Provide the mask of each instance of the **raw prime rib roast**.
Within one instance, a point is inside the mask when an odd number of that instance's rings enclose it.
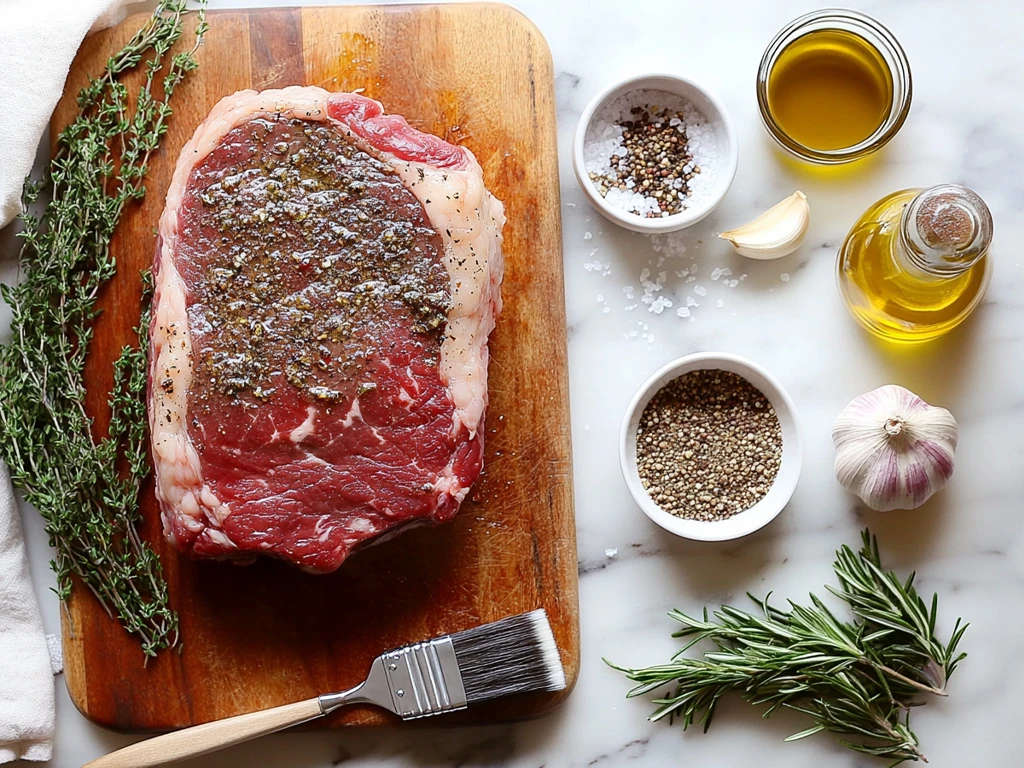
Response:
[[[455,514],[482,467],[489,336],[500,310],[502,204],[484,188],[481,169],[470,151],[414,129],[369,98],[309,86],[238,93],[220,101],[181,152],[160,221],[151,330],[149,415],[156,482],[165,535],[178,549],[196,557],[249,561],[259,554],[275,556],[315,572],[335,571],[358,545],[417,522],[444,522]]]

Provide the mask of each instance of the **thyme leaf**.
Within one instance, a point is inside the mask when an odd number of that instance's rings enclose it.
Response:
[[[786,739],[791,742],[825,731],[841,736],[840,743],[856,751],[890,760],[892,766],[909,761],[927,761],[909,724],[910,708],[919,704],[922,694],[945,696],[946,682],[966,654],[956,651],[967,626],[958,619],[948,642],[943,643],[935,634],[938,605],[937,595],[927,604],[914,587],[914,574],[904,581],[882,567],[876,539],[864,530],[862,548],[856,553],[847,545],[838,550],[833,567],[841,587],[827,589],[848,604],[855,620],[840,619],[813,593],[808,607],[790,601],[786,609],[749,595],[760,609],[754,614],[728,605],[697,618],[675,610],[668,615],[684,626],[672,635],[687,641],[668,664],[636,669],[611,665],[637,684],[627,696],[641,696],[672,685],[667,694],[652,700],[657,707],[649,719],[679,718],[685,728],[698,723],[707,731],[720,698],[734,691],[754,705],[767,705],[766,718],[781,706],[807,714],[814,724]],[[683,655],[702,640],[714,647],[697,658]]]
[[[144,196],[143,182],[150,158],[167,130],[172,93],[197,64],[195,54],[207,29],[204,4],[199,6],[194,46],[185,52],[170,54],[183,32],[186,0],[162,0],[145,24],[78,95],[79,114],[60,134],[45,178],[26,182],[21,222],[20,283],[0,286],[0,294],[12,310],[12,341],[0,347],[0,455],[9,466],[13,482],[44,517],[54,559],[58,597],[67,601],[75,576],[128,631],[137,636],[146,658],[177,643],[177,621],[156,554],[137,534],[139,486],[149,471],[145,404],[148,313],[142,312],[137,345],[123,348],[113,367],[114,386],[109,398],[111,417],[107,436],[96,437],[84,406],[84,370],[101,288],[117,272],[109,244],[126,205]],[[141,66],[145,72],[142,86],[132,95],[124,79]],[[50,199],[38,216],[29,212],[48,186]]]

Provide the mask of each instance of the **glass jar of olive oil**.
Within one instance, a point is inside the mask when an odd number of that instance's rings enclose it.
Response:
[[[981,302],[991,278],[991,258],[988,253],[993,233],[992,215],[983,200],[973,191],[960,185],[945,184],[925,189],[908,189],[890,194],[873,204],[853,226],[838,255],[837,274],[840,293],[853,315],[866,329],[887,340],[906,342],[931,340],[949,331],[966,319]]]
[[[839,164],[859,159],[881,148],[899,131],[909,113],[912,91],[910,68],[905,53],[893,35],[883,26],[866,15],[846,10],[820,10],[794,20],[778,34],[765,51],[758,71],[757,94],[761,116],[770,134],[784,149],[804,160],[821,164]]]

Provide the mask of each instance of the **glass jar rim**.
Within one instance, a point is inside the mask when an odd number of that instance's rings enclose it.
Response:
[[[837,8],[825,8],[805,14],[793,20],[780,30],[766,48],[759,65],[757,77],[757,100],[762,120],[772,137],[781,147],[799,158],[820,164],[840,164],[859,159],[878,150],[890,141],[902,127],[909,113],[912,99],[912,80],[910,66],[905,52],[893,34],[883,25],[871,17],[857,11]],[[768,98],[768,78],[779,56],[788,45],[809,32],[806,28],[813,25],[827,24],[834,21],[835,28],[858,36],[882,54],[893,78],[894,90],[893,104],[884,120],[872,134],[856,144],[838,149],[824,150],[807,146],[789,136],[780,126],[771,111]]]

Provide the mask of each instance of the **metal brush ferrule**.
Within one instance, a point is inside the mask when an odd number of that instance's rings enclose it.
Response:
[[[374,661],[367,679],[364,683],[348,691],[319,697],[322,713],[327,714],[347,704],[368,703],[383,707],[407,720],[464,709],[468,702],[453,644],[449,635],[428,641],[411,644],[385,653]]]
[[[394,711],[405,719],[410,719],[464,709],[468,703],[453,644],[450,638],[448,636],[409,645],[381,655],[394,704]]]

